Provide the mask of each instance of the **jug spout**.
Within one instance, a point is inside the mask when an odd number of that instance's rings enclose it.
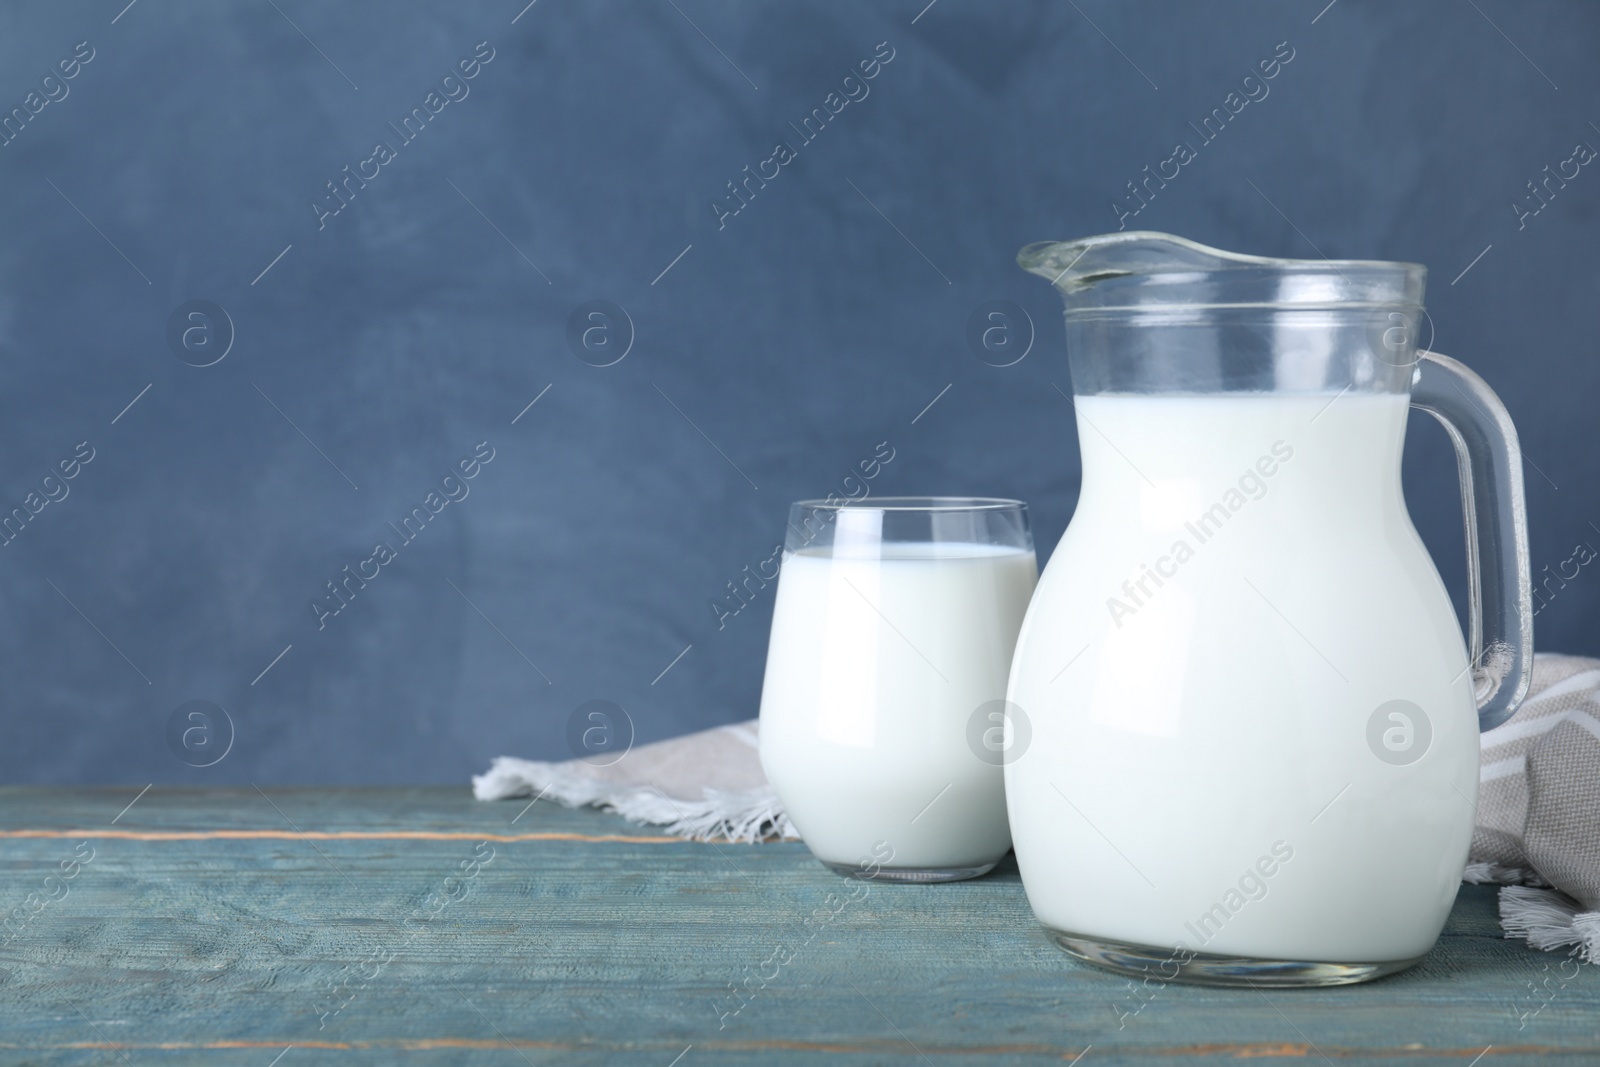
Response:
[[[1153,231],[1127,231],[1086,237],[1068,241],[1038,242],[1024,246],[1016,260],[1023,268],[1048,279],[1065,293],[1113,278],[1174,272],[1197,272],[1217,270],[1251,261],[1266,263],[1273,261],[1219,251],[1181,237]]]

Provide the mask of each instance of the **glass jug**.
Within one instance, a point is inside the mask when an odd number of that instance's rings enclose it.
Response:
[[[1084,477],[1076,512],[1039,582],[1018,640],[1008,691],[1011,714],[1031,724],[1031,744],[1006,763],[1006,796],[1020,874],[1036,916],[1069,954],[1129,974],[1223,984],[1326,985],[1362,981],[1414,965],[1434,944],[1454,901],[1475,823],[1479,733],[1508,719],[1526,692],[1532,664],[1532,610],[1520,456],[1510,416],[1481,379],[1457,361],[1416,348],[1425,268],[1398,262],[1276,260],[1224,252],[1164,234],[1128,232],[1025,247],[1018,263],[1053,282],[1062,295]],[[1464,641],[1446,589],[1411,522],[1401,494],[1400,460],[1409,406],[1437,416],[1456,445],[1467,530],[1471,632]]]

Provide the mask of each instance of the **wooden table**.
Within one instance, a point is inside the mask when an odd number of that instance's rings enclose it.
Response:
[[[1490,888],[1465,887],[1439,946],[1420,968],[1374,984],[1327,991],[1231,991],[1156,984],[1141,1002],[1128,981],[1075,963],[1045,940],[1029,911],[1012,862],[979,881],[943,886],[863,885],[827,873],[797,842],[750,846],[689,843],[597,813],[523,802],[475,803],[464,789],[179,790],[157,786],[135,799],[136,790],[0,789],[0,908],[12,909],[0,933],[0,1064],[208,1064],[293,1067],[322,1063],[640,1064],[655,1067],[816,1062],[973,1064],[1071,1062],[1169,1065],[1242,1059],[1425,1064],[1600,1063],[1600,971],[1501,938]]]

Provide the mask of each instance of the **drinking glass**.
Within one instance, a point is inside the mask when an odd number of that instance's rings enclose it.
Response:
[[[975,877],[987,873],[1011,846],[1004,796],[1005,730],[1014,725],[1004,700],[1014,644],[1038,576],[1026,505],[1016,500],[955,497],[885,497],[867,501],[801,501],[791,508],[768,653],[760,714],[760,752],[763,768],[798,830],[819,861],[841,874],[892,881],[933,882]]]

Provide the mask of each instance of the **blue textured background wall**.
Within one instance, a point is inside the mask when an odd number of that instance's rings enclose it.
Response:
[[[0,12],[0,109],[22,108],[0,147],[0,499],[6,510],[56,494],[0,552],[0,778],[33,782],[462,781],[498,753],[564,758],[568,714],[591,698],[621,703],[644,741],[755,714],[772,591],[721,625],[711,604],[780,540],[788,501],[828,493],[884,440],[895,452],[875,491],[1015,495],[1031,502],[1043,557],[1074,508],[1078,467],[1056,296],[1012,262],[1022,243],[1116,229],[1115,198],[1286,41],[1294,59],[1130,224],[1260,254],[1407,259],[1428,263],[1435,347],[1473,364],[1502,395],[1524,435],[1536,571],[1600,540],[1595,425],[1598,175],[1585,166],[1538,214],[1517,215],[1528,182],[1600,139],[1600,9],[1584,4],[1306,2],[1284,3],[737,3],[716,1],[357,3],[77,0]],[[1416,523],[1459,596],[1463,566],[1453,461],[1438,427],[1414,421],[1405,479]],[[1600,653],[1600,569],[1583,567],[1538,616],[1540,647]],[[225,707],[236,731],[227,758],[203,770],[184,765],[165,741],[173,710],[194,699]],[[1011,299],[1037,323],[1037,344],[1013,367],[985,364],[964,338],[975,307]],[[409,545],[390,530],[483,441],[494,455]],[[630,328],[617,318],[599,355],[567,340],[574,309],[600,299],[624,308],[634,337],[625,359],[602,368]],[[311,602],[384,539],[400,547],[348,606],[319,620]],[[791,130],[874,53],[893,56],[810,144]],[[735,216],[726,184],[771,156],[781,138],[797,155]],[[225,322],[193,319],[188,348],[167,340],[175,309],[210,300],[232,320],[230,350]],[[94,456],[70,481],[42,480],[83,441]],[[346,166],[370,177],[344,205],[327,192]],[[442,80],[479,50],[473,79]],[[410,142],[393,127],[420,107]]]

